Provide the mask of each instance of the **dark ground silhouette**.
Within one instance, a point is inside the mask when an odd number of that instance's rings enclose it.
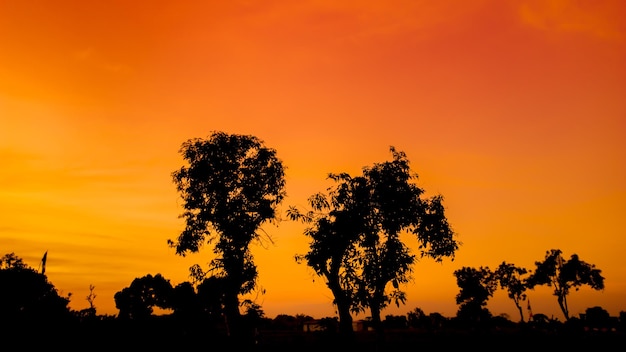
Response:
[[[597,350],[623,350],[626,346],[626,333],[622,330],[591,330],[580,327],[561,327],[557,329],[543,329],[524,324],[509,327],[473,328],[450,328],[432,329],[408,328],[386,330],[382,341],[374,331],[356,331],[350,341],[343,340],[336,332],[320,331],[285,330],[266,328],[250,329],[245,336],[234,339],[228,337],[224,331],[200,324],[185,324],[168,315],[140,321],[123,321],[112,317],[72,323],[56,324],[52,321],[9,326],[0,330],[2,350],[33,350],[54,348],[66,351],[101,351],[122,350],[127,351],[170,350],[223,350],[268,351],[391,351],[404,349],[417,350],[448,350],[513,351]]]

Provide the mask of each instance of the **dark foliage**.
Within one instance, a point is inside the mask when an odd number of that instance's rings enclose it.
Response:
[[[17,257],[14,253],[3,255],[0,265],[0,321],[5,329],[17,328],[22,329],[34,329],[51,324],[67,324],[71,323],[73,316],[68,306],[71,298],[60,296],[53,284],[48,281],[46,276],[40,273],[24,264],[21,258]]]

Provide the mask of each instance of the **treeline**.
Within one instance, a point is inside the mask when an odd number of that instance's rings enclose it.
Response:
[[[334,298],[338,336],[350,342],[355,331],[352,314],[370,312],[369,326],[381,340],[388,322],[380,313],[390,304],[406,304],[405,285],[413,279],[414,265],[419,257],[441,262],[453,258],[462,245],[446,216],[443,195],[424,197],[425,190],[416,184],[418,176],[412,169],[405,153],[390,146],[391,160],[364,166],[359,174],[328,173],[332,186],[309,197],[306,207],[289,206],[286,214],[279,214],[277,209],[286,197],[285,167],[274,149],[268,147],[255,136],[215,132],[205,139],[190,139],[183,143],[179,151],[186,164],[172,173],[172,180],[182,199],[184,226],[177,238],[168,240],[168,245],[180,256],[206,248],[212,249],[210,265],[205,268],[196,264],[190,268],[191,281],[172,286],[168,280],[159,274],[137,278],[114,295],[119,321],[138,322],[151,320],[154,307],[173,310],[172,318],[184,326],[187,321],[202,321],[236,340],[249,334],[250,328],[266,321],[262,309],[256,302],[244,299],[257,289],[258,270],[249,246],[262,237],[261,225],[285,219],[305,224],[303,233],[309,240],[309,252],[295,254],[295,261],[309,266],[326,284]],[[460,291],[456,298],[459,309],[454,320],[473,327],[495,321],[485,305],[497,288],[505,289],[520,311],[520,321],[524,322],[522,305],[526,298],[526,291],[540,285],[551,285],[566,321],[570,320],[567,299],[570,289],[585,285],[601,290],[605,283],[600,270],[573,255],[568,261],[563,258],[559,249],[547,251],[546,259],[537,263],[534,271],[503,262],[494,272],[487,267],[473,268],[467,267],[454,272]],[[70,297],[60,297],[46,278],[26,267],[17,256],[8,253],[3,260],[3,270],[8,287],[17,290],[2,298],[10,317],[27,321],[39,314],[41,319],[52,315],[40,313],[42,301],[26,309],[21,302],[26,297],[43,297],[55,309],[66,307]],[[77,313],[81,321],[97,317],[93,301],[95,294],[92,287],[89,298],[90,308]],[[30,276],[27,282],[37,282],[37,291],[12,277],[15,272]],[[402,236],[412,236],[417,242],[417,248],[408,247]]]
[[[567,298],[572,289],[578,290],[582,286],[588,286],[593,289],[601,291],[604,287],[604,278],[601,274],[601,270],[597,269],[595,265],[584,262],[575,254],[571,255],[570,259],[565,259],[560,249],[553,249],[546,252],[545,260],[535,262],[536,267],[534,271],[504,261],[493,271],[488,267],[464,267],[454,272],[460,291],[456,296],[456,302],[459,306],[457,317],[469,321],[479,322],[492,317],[486,306],[487,302],[498,288],[504,289],[517,308],[520,316],[520,321],[524,322],[524,303],[527,299],[527,290],[543,285],[551,287],[566,321],[570,320],[570,316]],[[529,318],[532,313],[530,303],[527,302]]]
[[[199,345],[276,346],[284,345],[335,346],[348,343],[357,344],[367,350],[370,343],[383,344],[422,339],[438,345],[447,341],[431,341],[423,335],[465,339],[480,336],[498,339],[515,334],[526,338],[574,341],[582,336],[593,336],[593,340],[623,338],[626,331],[626,311],[615,317],[599,306],[589,308],[580,317],[571,317],[564,322],[536,313],[525,322],[514,322],[503,316],[482,315],[482,320],[467,319],[461,313],[454,317],[446,317],[438,313],[426,314],[418,307],[404,315],[387,315],[380,322],[386,338],[380,341],[380,336],[368,338],[375,327],[371,319],[353,322],[354,335],[348,341],[341,333],[337,316],[318,319],[302,314],[293,316],[280,314],[273,318],[266,317],[261,307],[250,301],[243,301],[244,310],[236,339],[232,334],[220,302],[220,282],[215,278],[208,278],[195,288],[189,281],[174,286],[159,274],[137,278],[127,287],[116,293],[115,300],[120,313],[116,315],[97,315],[95,286],[91,286],[87,298],[89,308],[76,311],[69,308],[70,296],[62,297],[45,275],[28,266],[14,253],[4,254],[0,261],[0,315],[3,325],[1,335],[5,344],[15,343],[22,347],[45,347],[49,344],[63,346],[71,345],[79,349],[98,340],[97,347],[116,348],[121,344],[141,349],[170,347],[174,348],[195,347]],[[172,310],[168,315],[153,315],[154,307]],[[483,268],[479,277],[495,280],[499,275],[487,275],[490,271]]]

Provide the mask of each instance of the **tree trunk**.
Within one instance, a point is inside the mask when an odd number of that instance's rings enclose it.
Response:
[[[228,335],[237,338],[240,334],[240,324],[241,317],[239,309],[239,303],[237,291],[229,289],[224,298],[224,308],[226,319],[226,327]]]
[[[339,317],[339,333],[344,339],[348,340],[352,339],[354,333],[352,323],[353,323],[352,318],[350,311],[351,302],[349,298],[340,286],[338,276],[333,278],[328,278],[328,283],[327,285],[331,290],[335,298],[334,302],[337,308],[338,313]]]
[[[381,318],[381,310],[379,302],[377,299],[371,299],[369,305],[370,303],[370,309],[373,327],[376,336],[377,350],[378,350],[379,345],[383,344],[385,339],[384,334],[384,330]]]
[[[567,321],[569,320],[569,316],[566,298],[565,295],[562,295],[558,296],[558,303],[565,317],[566,322]]]
[[[520,314],[521,322],[524,323],[524,319],[523,310],[521,306],[517,303],[515,304]]]
[[[350,311],[350,305],[343,302],[342,303],[336,302],[339,318],[339,333],[349,339],[353,336],[353,322],[352,317]]]

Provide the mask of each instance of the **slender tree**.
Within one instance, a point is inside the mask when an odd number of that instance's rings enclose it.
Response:
[[[186,222],[185,228],[175,241],[168,241],[178,255],[184,255],[189,252],[198,252],[204,243],[212,243],[215,256],[210,265],[215,275],[223,277],[225,313],[231,326],[230,332],[236,333],[240,318],[239,295],[249,293],[256,287],[257,271],[249,246],[252,240],[259,239],[259,230],[261,225],[276,218],[276,208],[285,196],[284,168],[274,149],[266,147],[261,140],[253,136],[215,132],[207,139],[191,139],[183,143],[180,152],[187,164],[171,174],[184,202],[184,211],[181,216]]]
[[[526,300],[526,294],[527,286],[523,276],[529,273],[527,269],[521,267],[517,267],[513,264],[502,262],[494,272],[494,277],[498,282],[501,288],[507,290],[508,297],[512,299],[520,315],[520,321],[524,323],[524,317],[523,313],[522,302]]]
[[[601,270],[597,269],[594,264],[589,264],[580,260],[577,254],[573,254],[569,260],[565,260],[562,256],[562,251],[558,249],[552,249],[546,252],[544,261],[535,261],[536,269],[527,280],[529,288],[533,288],[538,285],[546,285],[553,288],[553,293],[557,298],[558,303],[566,321],[570,319],[567,298],[572,288],[579,290],[581,286],[587,285],[596,290],[600,290],[604,289],[604,278],[601,274]]]

